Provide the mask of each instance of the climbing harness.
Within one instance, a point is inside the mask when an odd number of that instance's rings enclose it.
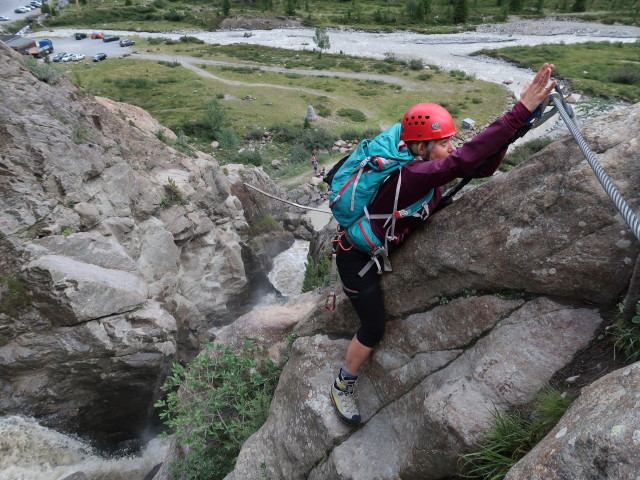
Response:
[[[325,301],[325,308],[330,311],[334,310],[336,305],[337,289],[337,256],[340,250],[348,251],[352,249],[354,245],[345,246],[343,242],[346,240],[346,232],[339,224],[336,228],[336,233],[331,242],[331,250],[330,254],[331,260],[331,269],[329,286]]]

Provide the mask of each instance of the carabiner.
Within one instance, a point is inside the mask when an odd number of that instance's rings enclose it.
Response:
[[[336,293],[334,292],[328,292],[325,301],[325,308],[326,310],[331,311],[335,310],[336,304]]]

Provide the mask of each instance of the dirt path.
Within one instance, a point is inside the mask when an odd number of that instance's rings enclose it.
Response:
[[[200,76],[212,79],[228,85],[254,87],[263,87],[294,91],[303,92],[313,95],[324,96],[332,99],[348,107],[360,109],[368,118],[374,114],[370,111],[363,110],[361,105],[350,104],[348,96],[338,96],[322,91],[305,88],[263,83],[245,82],[222,78],[198,67],[200,65],[230,66],[235,67],[256,68],[260,70],[282,73],[292,73],[310,76],[327,76],[379,81],[400,86],[408,90],[417,91],[424,90],[423,86],[416,82],[397,77],[363,73],[340,72],[327,70],[316,70],[292,69],[239,62],[234,62],[210,60],[187,56],[179,56],[162,54],[136,53],[132,57],[146,60],[178,62],[184,67],[191,70]]]

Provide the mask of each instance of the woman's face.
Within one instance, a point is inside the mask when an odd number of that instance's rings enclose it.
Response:
[[[431,150],[429,160],[438,160],[442,159],[446,157],[456,149],[452,143],[451,138],[453,137],[446,137],[435,141]]]

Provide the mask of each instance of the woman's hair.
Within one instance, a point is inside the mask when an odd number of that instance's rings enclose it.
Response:
[[[423,145],[427,143],[426,141],[419,140],[417,141],[409,141],[405,142],[410,151],[414,156],[418,155],[418,151],[422,148]]]

